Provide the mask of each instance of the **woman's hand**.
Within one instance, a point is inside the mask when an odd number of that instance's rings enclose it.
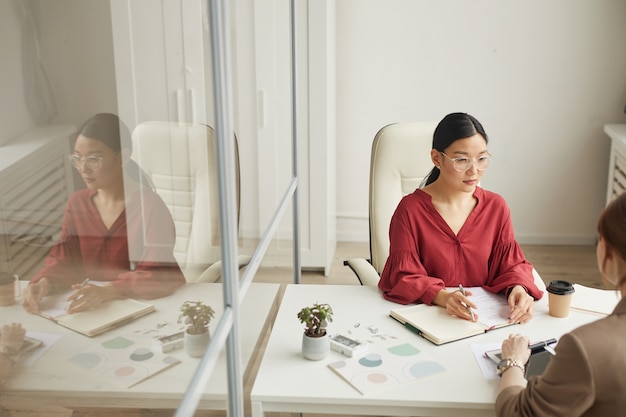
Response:
[[[532,318],[534,309],[534,299],[526,291],[523,286],[517,285],[509,292],[508,301],[511,314],[509,320],[512,323],[526,323]]]
[[[29,284],[23,291],[23,299],[22,304],[25,310],[30,313],[35,313],[39,312],[39,307],[44,297],[50,293],[51,286],[49,280],[45,277],[33,284]]]
[[[0,346],[12,348],[18,351],[21,347],[23,343],[26,331],[21,324],[17,323],[13,323],[4,325],[0,331]]]
[[[107,301],[118,298],[117,293],[114,287],[110,285],[101,286],[95,285],[89,285],[75,284],[71,287],[77,291],[68,296],[67,301],[71,301],[66,311],[70,314],[96,308]]]
[[[510,334],[508,338],[503,341],[502,346],[502,355],[501,353],[503,359],[512,359],[517,360],[522,363],[526,364],[530,358],[531,352],[529,348],[529,341],[528,337],[518,334]]]
[[[475,309],[478,307],[467,297],[473,294],[468,290],[465,291],[466,295],[464,295],[459,291],[449,292],[445,290],[441,290],[436,296],[432,303],[446,308],[447,313],[450,315],[465,319],[471,321],[475,321],[478,319],[478,315],[474,312],[474,316],[473,320],[470,313],[469,308]]]

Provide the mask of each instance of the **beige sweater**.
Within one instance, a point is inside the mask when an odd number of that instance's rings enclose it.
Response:
[[[496,401],[496,415],[503,417],[529,416],[539,417],[556,416],[573,417],[580,416],[591,417],[626,416],[626,297],[619,302],[612,315],[581,327],[561,337],[556,348],[557,355],[553,357],[544,373],[540,376],[530,378],[527,387],[509,387],[500,393]]]

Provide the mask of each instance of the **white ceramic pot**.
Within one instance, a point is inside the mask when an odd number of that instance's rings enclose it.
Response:
[[[185,330],[184,337],[184,347],[187,354],[192,357],[202,357],[204,354],[208,346],[211,339],[210,331],[204,332],[206,333],[195,335],[197,334],[190,334]]]
[[[302,344],[302,352],[304,357],[310,360],[320,360],[325,358],[329,354],[330,350],[330,341],[328,333],[321,337],[310,337],[303,333]]]

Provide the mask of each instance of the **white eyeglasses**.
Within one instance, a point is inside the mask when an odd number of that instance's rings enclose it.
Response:
[[[73,154],[68,156],[68,157],[72,164],[76,169],[82,169],[83,166],[86,166],[89,170],[94,171],[100,170],[102,167],[104,158],[99,156],[89,156],[83,157]]]
[[[443,152],[439,152],[453,162],[453,168],[458,172],[464,172],[470,169],[474,165],[477,170],[485,170],[489,166],[492,155],[483,155],[476,158],[463,157],[451,158]]]

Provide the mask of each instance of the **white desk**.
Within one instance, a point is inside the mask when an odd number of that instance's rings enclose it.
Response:
[[[528,335],[533,342],[559,336],[584,323],[597,320],[599,316],[572,311],[568,318],[556,319],[547,314],[547,295],[536,304],[534,317],[530,323],[495,330],[482,335],[440,346],[436,346],[407,330],[388,316],[390,309],[399,305],[384,300],[376,287],[345,285],[292,285],[287,287],[251,393],[252,412],[254,417],[262,417],[265,412],[307,412],[341,414],[389,415],[400,416],[494,416],[494,405],[499,381],[484,379],[469,344],[499,342],[513,332]],[[345,333],[359,323],[359,329],[370,328],[379,330],[377,334],[410,342],[430,355],[446,368],[445,372],[392,388],[379,394],[362,395],[326,365],[344,357],[332,350],[328,358],[320,361],[308,361],[301,356],[301,341],[303,326],[296,317],[301,308],[314,302],[329,303],[334,311],[334,321],[328,325],[331,333]]]
[[[106,341],[117,335],[131,334],[137,338],[136,331],[155,328],[158,323],[168,322],[168,326],[179,327],[176,323],[180,312],[179,307],[185,300],[205,300],[216,310],[216,317],[211,324],[211,329],[215,328],[223,310],[222,284],[188,283],[171,296],[152,301],[158,310],[124,326],[93,338],[89,338],[64,328],[44,318],[26,313],[20,305],[0,308],[0,324],[16,321],[22,322],[28,331],[62,334],[62,338],[31,367],[17,366],[3,393],[4,397],[34,398],[48,403],[70,407],[110,407],[173,408],[177,407],[201,359],[190,357],[181,349],[168,353],[180,359],[180,363],[130,388],[119,386],[109,380],[69,364],[67,359],[99,341]],[[252,283],[242,303],[241,313],[241,356],[243,369],[247,368],[259,342],[259,337],[269,324],[268,315],[273,315],[277,306],[278,284]],[[228,395],[226,363],[226,353],[222,350],[220,359],[214,370],[198,408],[227,410]],[[147,339],[151,340],[151,335],[143,335]]]

